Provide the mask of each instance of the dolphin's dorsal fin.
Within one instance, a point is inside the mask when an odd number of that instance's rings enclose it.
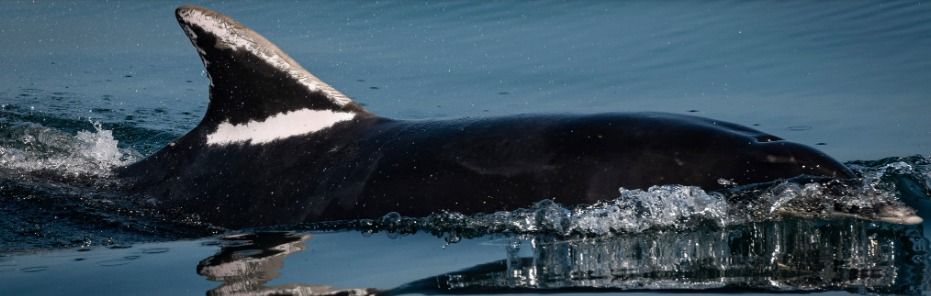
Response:
[[[181,26],[199,53],[210,80],[210,101],[201,126],[214,130],[212,140],[208,137],[208,143],[213,144],[265,142],[326,128],[337,122],[351,119],[358,115],[368,114],[364,109],[340,92],[311,74],[271,42],[247,27],[227,16],[205,8],[194,6],[181,6],[176,11],[176,16]],[[263,124],[279,129],[277,134],[265,134],[264,138],[255,136],[255,130]]]

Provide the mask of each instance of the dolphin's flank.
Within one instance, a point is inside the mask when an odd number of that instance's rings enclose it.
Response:
[[[708,190],[721,189],[720,179],[745,185],[805,175],[844,178],[855,177],[848,168],[815,149],[739,125],[698,117],[661,113],[611,113],[582,116],[564,115],[520,115],[496,118],[431,121],[392,120],[372,114],[334,88],[315,77],[267,39],[227,16],[201,7],[185,6],[176,9],[177,19],[202,59],[210,80],[209,104],[204,118],[197,127],[148,158],[120,170],[120,176],[132,182],[132,191],[154,198],[159,205],[182,209],[215,224],[236,227],[379,217],[391,211],[407,216],[423,216],[442,210],[470,213],[509,210],[528,206],[548,197],[568,206],[615,198],[619,188],[642,188],[663,184],[696,185]]]

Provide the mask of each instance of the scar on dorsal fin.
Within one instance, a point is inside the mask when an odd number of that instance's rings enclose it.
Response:
[[[181,6],[176,11],[177,19],[199,54],[210,80],[210,99],[206,114],[201,124],[217,126],[221,124],[242,125],[251,122],[261,122],[271,117],[297,111],[311,111],[359,114],[368,114],[361,106],[353,102],[350,98],[314,76],[267,39],[240,23],[227,16],[205,8],[194,6]]]

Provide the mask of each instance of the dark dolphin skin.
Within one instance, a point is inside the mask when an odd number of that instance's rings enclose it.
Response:
[[[847,167],[815,149],[736,124],[692,116],[661,113],[610,113],[590,115],[521,115],[493,118],[423,121],[394,120],[373,115],[305,70],[264,37],[226,16],[201,7],[183,6],[175,11],[179,22],[200,54],[211,82],[210,100],[206,115],[196,128],[148,158],[120,169],[118,175],[131,183],[132,190],[150,197],[161,205],[180,208],[219,225],[237,227],[379,217],[392,211],[407,216],[425,216],[444,209],[467,214],[524,208],[547,197],[565,205],[586,204],[617,197],[619,187],[640,188],[665,184],[695,185],[708,190],[722,189],[721,179],[744,185],[805,175],[844,178],[855,177]]]

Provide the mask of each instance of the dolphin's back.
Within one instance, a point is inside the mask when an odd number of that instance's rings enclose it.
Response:
[[[846,167],[814,149],[739,125],[697,117],[660,113],[612,113],[593,115],[521,115],[497,118],[436,121],[403,121],[377,117],[303,68],[268,40],[228,17],[200,7],[185,6],[176,10],[178,20],[202,59],[211,82],[209,106],[200,125],[151,156],[118,172],[133,192],[153,197],[160,205],[196,214],[207,221],[227,226],[251,226],[378,217],[392,211],[411,216],[423,216],[443,209],[465,213],[489,212],[526,207],[545,197],[569,205],[615,198],[618,188],[642,188],[664,184],[696,185],[713,191],[726,183],[746,184],[805,175],[848,177],[853,175]]]
[[[656,185],[675,184],[696,186],[711,190],[723,188],[724,184],[750,184],[803,175],[839,177],[853,177],[848,168],[812,148],[783,140],[760,131],[734,124],[697,117],[663,113],[609,113],[583,116],[567,115],[522,115],[496,118],[441,121],[390,121],[370,126],[356,144],[354,162],[365,165],[351,167],[351,174],[327,178],[331,180],[356,180],[360,185],[346,191],[333,190],[340,186],[329,187],[325,192],[342,192],[338,204],[320,214],[327,219],[346,218],[373,209],[361,216],[375,217],[385,214],[385,209],[393,209],[406,215],[421,216],[440,209],[468,212],[491,212],[526,207],[541,199],[550,198],[567,205],[588,204],[616,197],[619,188],[645,188]]]

